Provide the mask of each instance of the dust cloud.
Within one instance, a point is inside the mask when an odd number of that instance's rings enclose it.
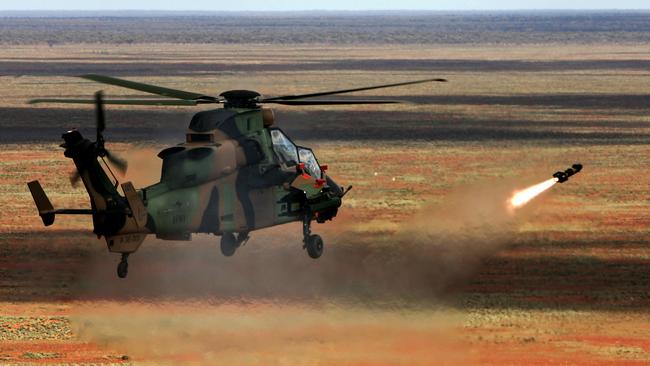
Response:
[[[397,232],[389,234],[360,233],[354,229],[359,223],[341,217],[326,225],[314,225],[313,231],[323,236],[326,244],[324,256],[314,261],[303,250],[300,224],[296,223],[253,232],[251,240],[231,258],[222,257],[219,248],[219,238],[211,235],[195,235],[191,242],[168,242],[149,238],[138,252],[130,256],[130,275],[124,281],[115,277],[115,267],[119,259],[118,255],[98,251],[77,285],[77,296],[82,299],[125,300],[170,300],[193,299],[221,302],[262,299],[276,301],[347,302],[357,304],[389,304],[393,306],[437,302],[445,297],[447,290],[456,286],[473,273],[482,259],[507,245],[515,230],[514,218],[507,209],[506,201],[513,190],[507,185],[486,184],[480,187],[460,189],[449,195],[444,202],[425,206],[397,227]]]
[[[126,280],[117,279],[114,272],[119,256],[98,252],[75,290],[79,301],[77,314],[73,318],[75,331],[81,339],[100,343],[140,359],[156,363],[177,362],[204,364],[430,364],[468,364],[467,352],[459,343],[455,330],[461,320],[447,304],[457,288],[480,267],[481,260],[506,246],[516,230],[516,221],[506,205],[515,185],[494,182],[456,190],[442,202],[426,205],[398,226],[393,234],[358,233],[354,220],[339,220],[324,226],[315,225],[314,231],[321,233],[326,242],[326,251],[320,260],[311,260],[302,249],[300,224],[292,224],[254,232],[251,240],[230,259],[220,255],[217,236],[197,235],[192,242],[172,243],[150,239],[130,258],[130,274]]]
[[[195,299],[220,303],[232,301],[253,300],[331,302],[399,306],[424,303],[438,303],[446,294],[474,272],[481,260],[508,244],[516,227],[514,219],[526,213],[524,209],[514,217],[506,204],[515,187],[513,182],[497,181],[478,184],[454,190],[441,201],[425,205],[401,223],[385,222],[392,228],[388,232],[379,226],[375,232],[360,231],[358,227],[363,224],[346,215],[344,206],[341,215],[325,225],[313,224],[313,231],[322,235],[326,245],[324,255],[318,260],[311,260],[302,248],[302,232],[299,222],[253,232],[251,240],[231,258],[221,256],[218,236],[195,234],[191,242],[170,242],[148,238],[138,252],[130,256],[130,274],[126,280],[117,279],[114,271],[120,256],[99,250],[75,287],[77,296],[82,299],[159,301]],[[129,152],[129,171],[125,179],[132,180],[138,188],[158,181],[161,159],[152,159],[156,150],[139,148]]]
[[[160,178],[162,164],[162,160],[156,157],[160,150],[161,149],[147,148],[137,148],[133,149],[129,149],[128,153],[125,153],[124,156],[128,156],[128,169],[125,175],[121,177],[121,181],[131,181],[137,189],[139,188],[151,185],[158,182]]]
[[[291,305],[285,304],[281,306],[267,303],[207,305],[193,302],[155,304],[105,302],[79,305],[76,314],[72,316],[74,331],[80,339],[102,345],[114,359],[126,355],[138,364],[183,365],[445,365],[468,365],[469,357],[453,327],[458,323],[459,315],[451,311],[424,310],[415,312],[400,312],[353,307]]]

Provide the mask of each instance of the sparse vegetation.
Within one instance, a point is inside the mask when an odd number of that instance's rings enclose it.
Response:
[[[641,42],[649,35],[647,13],[595,14],[487,14],[459,17],[453,14],[405,15],[389,19],[374,17],[328,16],[306,19],[291,17],[237,17],[42,19],[5,18],[0,21],[0,83],[0,292],[0,361],[17,363],[44,362],[108,364],[194,360],[200,352],[206,360],[250,360],[251,364],[281,362],[308,364],[311,356],[335,349],[324,357],[332,363],[368,362],[368,347],[382,350],[381,356],[370,359],[373,364],[427,363],[443,338],[463,354],[451,364],[609,364],[626,361],[649,362],[650,344],[647,339],[649,270],[650,124],[647,44],[590,44],[600,39]],[[448,84],[389,90],[390,95],[372,92],[365,97],[401,98],[419,103],[385,107],[277,108],[277,124],[299,142],[311,146],[341,184],[354,184],[336,223],[317,228],[333,242],[321,262],[306,262],[285,227],[257,234],[236,258],[221,259],[212,236],[197,236],[192,243],[174,244],[149,240],[136,256],[130,282],[116,282],[110,254],[88,231],[91,223],[85,217],[58,219],[55,228],[43,228],[24,183],[39,178],[57,206],[83,207],[88,201],[82,189],[70,187],[67,175],[73,168],[58,146],[61,132],[71,127],[92,128],[92,109],[81,106],[24,106],[33,97],[87,97],[102,86],[61,75],[102,72],[178,88],[215,94],[228,89],[245,88],[278,95],[435,76],[448,77]],[[578,160],[586,169],[572,181],[555,187],[518,216],[515,235],[507,235],[506,248],[469,269],[465,280],[441,284],[424,260],[388,273],[395,282],[370,281],[395,266],[392,236],[423,207],[427,210],[463,186],[527,186]],[[138,185],[157,179],[155,151],[181,140],[194,109],[127,108],[109,106],[107,139],[114,150],[131,159],[130,178]],[[542,43],[534,46],[431,45],[485,41],[496,43]],[[447,31],[453,20],[460,28],[443,43],[431,35]],[[141,339],[173,345],[148,354]],[[127,91],[106,87],[109,96],[134,95]],[[221,44],[231,42],[271,42],[275,45]],[[197,342],[177,344],[174,334]],[[213,43],[220,44],[174,44],[154,42]],[[302,42],[333,42],[326,46]]]

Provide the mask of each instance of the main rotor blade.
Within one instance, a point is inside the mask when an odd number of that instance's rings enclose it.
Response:
[[[113,164],[123,175],[127,170],[128,166],[128,162],[114,154],[110,153],[110,151],[106,150],[106,157],[112,165]]]
[[[198,104],[213,103],[220,103],[219,101],[189,100],[170,100],[148,99],[126,99],[122,100],[103,100],[103,104],[118,105],[143,105],[166,106],[194,106]],[[95,100],[87,99],[67,99],[45,98],[31,99],[28,104],[54,103],[73,104],[96,104]]]
[[[380,85],[374,86],[340,90],[334,91],[330,91],[307,94],[282,96],[264,99],[260,101],[264,103],[273,101],[278,100],[291,100],[314,97],[348,93],[360,91],[370,90],[384,88],[394,87],[417,84],[429,82],[447,82],[447,79],[435,78],[431,78],[433,79],[428,79],[413,81],[399,83]]]
[[[217,98],[197,93],[174,89],[163,87],[116,78],[107,76],[90,74],[78,76],[80,77],[101,83],[117,86],[159,95],[184,100],[197,100],[201,99],[206,100],[218,100]]]
[[[105,120],[103,104],[103,92],[99,91],[95,93],[95,100],[96,120],[97,140],[100,140],[101,134],[105,129]]]
[[[272,100],[264,103],[270,103],[284,105],[304,106],[317,105],[350,105],[373,104],[395,104],[404,103],[403,101],[393,100]]]

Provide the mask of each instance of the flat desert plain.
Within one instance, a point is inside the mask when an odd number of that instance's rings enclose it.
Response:
[[[367,365],[609,365],[650,363],[650,146],[650,54],[648,44],[426,45],[235,45],[146,43],[140,44],[5,45],[0,56],[0,364]],[[231,258],[222,257],[215,236],[195,235],[191,242],[167,242],[149,238],[131,258],[129,278],[118,279],[114,271],[119,259],[91,234],[91,221],[85,217],[58,217],[54,227],[43,228],[25,183],[38,178],[58,207],[88,207],[86,192],[68,182],[73,166],[58,146],[61,133],[73,127],[93,136],[93,108],[56,105],[28,106],[25,101],[37,97],[88,97],[101,88],[110,98],[142,94],[74,78],[83,73],[100,73],[213,95],[229,89],[254,89],[266,95],[282,95],[439,77],[449,82],[355,93],[356,97],[402,99],[411,103],[384,106],[276,107],[277,125],[302,145],[310,146],[338,183],[354,186],[334,222],[313,227],[327,242],[323,258],[312,261],[302,249],[299,223],[259,231]],[[107,108],[107,145],[130,162],[126,179],[141,188],[159,178],[158,150],[182,141],[191,115],[204,108],[118,107]],[[579,161],[585,169],[566,183],[555,186],[521,209],[509,210],[506,203],[513,192],[539,182]]]

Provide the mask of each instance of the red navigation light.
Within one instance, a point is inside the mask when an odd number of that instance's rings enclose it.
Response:
[[[316,178],[315,188],[319,188],[323,187],[326,182],[326,180],[324,179],[319,179],[321,178],[317,179]]]

